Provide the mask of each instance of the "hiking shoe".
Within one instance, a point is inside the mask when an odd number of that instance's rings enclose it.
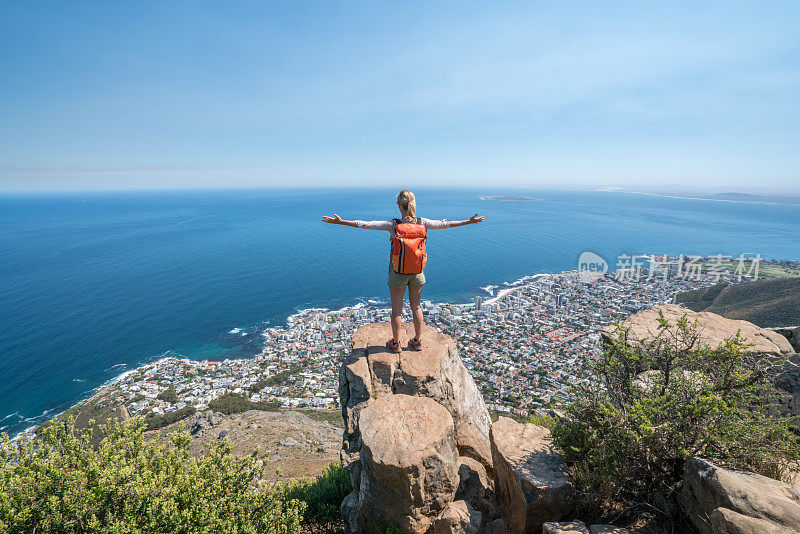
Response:
[[[396,353],[400,353],[401,352],[401,348],[398,342],[396,342],[392,339],[389,339],[386,343],[386,347],[388,348],[390,352]]]
[[[415,337],[416,338],[412,338],[409,342],[409,347],[413,350],[419,351],[422,350],[422,344],[421,340],[420,340]]]

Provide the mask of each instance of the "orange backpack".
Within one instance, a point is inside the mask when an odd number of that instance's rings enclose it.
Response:
[[[421,219],[417,218],[414,222],[404,222],[399,219],[393,219],[394,229],[391,240],[391,264],[395,272],[402,274],[418,274],[423,271],[427,260],[426,247],[427,232],[425,226],[421,223]]]

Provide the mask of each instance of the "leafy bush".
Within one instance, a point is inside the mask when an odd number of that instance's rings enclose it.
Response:
[[[315,479],[302,479],[290,482],[287,493],[289,497],[306,503],[307,507],[304,517],[304,522],[320,525],[329,525],[341,518],[340,507],[343,500],[353,489],[348,471],[338,461],[329,465],[321,475]]]
[[[193,406],[186,406],[186,407],[160,415],[150,414],[145,418],[146,430],[152,430],[159,429],[181,420],[195,413],[197,409]]]
[[[0,442],[0,532],[47,532],[179,533],[212,532],[298,534],[305,504],[288,496],[285,486],[266,487],[259,484],[263,469],[263,461],[256,452],[247,457],[233,456],[228,442],[208,446],[204,455],[194,458],[189,455],[190,438],[186,432],[175,432],[169,445],[159,445],[143,436],[144,422],[139,419],[124,422],[112,421],[102,426],[105,435],[96,451],[90,445],[90,430],[75,431],[71,418],[67,422],[48,426],[41,435],[30,442],[10,442],[4,433]]]
[[[278,411],[280,407],[275,403],[266,401],[258,402],[254,402],[242,395],[229,393],[212,400],[209,404],[209,408],[213,411],[219,412],[227,415],[244,412],[250,410],[274,411]]]
[[[596,364],[594,373],[603,380],[601,385],[578,388],[563,420],[557,422],[553,431],[554,442],[564,453],[586,505],[597,510],[604,505],[654,501],[656,496],[680,480],[688,457],[700,456],[725,466],[746,469],[777,478],[789,461],[800,459],[800,442],[791,428],[793,418],[777,414],[778,395],[770,381],[772,371],[780,362],[769,362],[748,352],[748,347],[738,335],[713,348],[699,342],[697,323],[690,323],[685,316],[672,325],[662,315],[656,332],[649,341],[629,343],[628,334],[618,324],[615,337]]]
[[[547,428],[551,430],[554,428],[557,422],[556,418],[548,414],[536,414],[531,416],[527,422],[530,423]]]

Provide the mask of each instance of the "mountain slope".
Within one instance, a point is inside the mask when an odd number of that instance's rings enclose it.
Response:
[[[677,302],[695,311],[708,311],[733,319],[747,320],[761,327],[792,326],[800,324],[800,277],[760,280],[733,285],[719,284],[703,289],[681,293],[676,298]]]

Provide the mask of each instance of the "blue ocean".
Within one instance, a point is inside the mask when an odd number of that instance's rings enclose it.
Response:
[[[258,351],[264,326],[283,324],[289,314],[310,307],[336,308],[364,301],[386,301],[388,233],[323,224],[320,216],[335,213],[349,219],[387,219],[396,216],[395,189],[263,189],[221,191],[25,194],[0,196],[0,429],[13,435],[54,415],[93,393],[94,389],[134,366],[174,353],[197,359],[250,356]],[[484,292],[481,288],[533,274],[574,269],[583,250],[597,253],[614,265],[621,254],[724,254],[759,253],[762,257],[800,259],[800,206],[682,199],[603,191],[418,189],[418,215],[430,218],[464,219],[477,212],[487,217],[484,224],[430,232],[424,298],[463,303]],[[486,195],[519,195],[541,199],[536,202],[481,200]]]

